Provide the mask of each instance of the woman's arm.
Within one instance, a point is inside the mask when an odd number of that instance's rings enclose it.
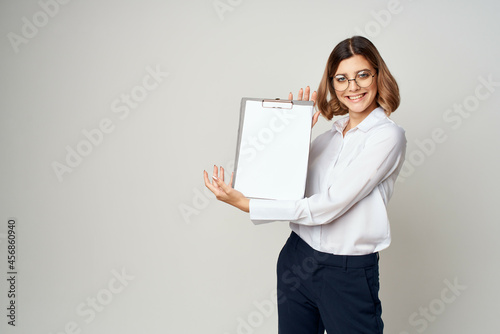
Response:
[[[326,224],[339,217],[374,190],[383,181],[390,177],[395,178],[404,160],[406,144],[406,140],[403,129],[394,126],[380,130],[366,144],[362,151],[342,172],[337,175],[328,188],[321,192],[304,199],[295,201],[287,200],[272,201],[268,200],[254,199],[250,202],[250,214],[252,220],[262,222],[269,222],[281,220],[303,225],[319,225]]]

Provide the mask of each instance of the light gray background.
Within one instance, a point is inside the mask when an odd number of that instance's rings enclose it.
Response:
[[[228,166],[234,157],[241,96],[282,98],[308,84],[316,89],[330,51],[339,41],[361,32],[375,43],[401,87],[402,103],[392,118],[406,129],[408,141],[407,163],[389,208],[394,243],[381,254],[381,297],[387,334],[497,332],[499,267],[498,158],[500,86],[479,88],[480,100],[476,96],[481,77],[500,83],[499,3],[495,1],[266,1],[262,0],[130,1],[70,1],[45,21],[38,1],[0,1],[0,138],[0,242],[0,332],[5,333],[276,333],[276,311],[262,312],[257,305],[274,301],[276,258],[290,231],[286,223],[253,226],[247,215],[204,195],[201,171],[211,169],[214,163]],[[6,325],[6,225],[11,216],[18,220],[18,270],[17,327]],[[104,118],[115,126],[70,173],[65,173],[60,183],[51,165],[56,161],[64,165],[68,146],[74,149],[86,138],[81,131],[96,129]],[[149,68],[170,73],[122,120],[110,105],[123,94],[138,93]],[[38,32],[15,50],[8,38],[10,32],[22,36],[23,17],[32,22],[34,14],[40,25]],[[105,303],[92,320],[81,312],[92,297]],[[329,129],[333,123],[321,119],[314,129],[314,136]],[[471,111],[463,116],[446,110],[466,103]],[[444,282],[456,282],[463,287],[453,295]],[[112,271],[127,273],[123,284],[116,280]],[[435,130],[440,143],[428,144]],[[214,5],[226,4],[225,12],[218,11]],[[455,299],[447,304],[442,299],[442,290],[447,298]]]

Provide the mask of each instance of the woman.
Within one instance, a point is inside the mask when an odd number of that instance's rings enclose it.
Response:
[[[267,222],[279,220],[289,221],[292,232],[280,254],[278,261],[278,300],[279,334],[298,334],[337,333],[383,333],[379,295],[378,252],[389,246],[391,239],[386,207],[394,189],[394,185],[404,160],[406,145],[404,130],[387,117],[398,108],[400,100],[398,86],[375,46],[367,38],[355,36],[339,43],[330,54],[317,94],[313,92],[311,98],[316,104],[319,111],[313,116],[313,127],[320,113],[330,121],[334,115],[349,115],[334,122],[332,129],[317,137],[311,146],[305,199],[294,201],[249,199],[232,187],[224,182],[224,170],[214,167],[212,184],[204,170],[205,184],[218,199],[249,213],[252,221]],[[299,90],[298,100],[309,100],[310,91],[308,86],[305,91]]]

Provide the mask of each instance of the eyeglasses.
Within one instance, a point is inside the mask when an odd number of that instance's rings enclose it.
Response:
[[[361,88],[366,88],[370,86],[373,82],[374,75],[368,70],[364,70],[357,73],[354,79],[348,79],[343,75],[339,75],[335,76],[332,80],[333,86],[336,91],[345,91],[349,86],[350,81],[354,81]]]

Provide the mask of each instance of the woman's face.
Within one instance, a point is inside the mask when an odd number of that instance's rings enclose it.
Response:
[[[368,87],[362,88],[353,80],[349,81],[347,89],[344,91],[339,91],[335,90],[336,95],[340,102],[346,106],[350,113],[368,114],[376,108],[377,104],[375,99],[377,94],[377,81],[375,76],[372,82]],[[355,55],[347,59],[342,60],[339,64],[338,68],[334,76],[334,81],[337,76],[342,75],[348,79],[354,79],[362,71],[369,70],[373,76],[376,72],[375,69],[369,63],[364,56],[359,55]],[[361,74],[362,76],[367,74]]]

